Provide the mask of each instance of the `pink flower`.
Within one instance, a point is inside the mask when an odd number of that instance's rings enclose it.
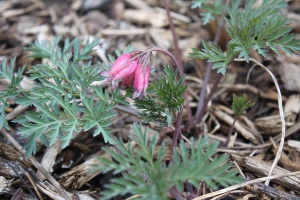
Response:
[[[102,76],[106,76],[107,78],[107,82],[111,81],[112,79],[112,88],[114,89],[119,86],[121,89],[125,89],[133,86],[135,90],[133,94],[133,98],[139,97],[139,99],[141,99],[146,95],[146,91],[148,87],[151,68],[148,62],[143,68],[143,64],[140,64],[146,59],[140,57],[133,60],[132,59],[132,54],[124,54],[117,58],[112,67],[110,71],[104,71],[100,73]],[[119,80],[122,79],[121,83]]]
[[[122,82],[120,84],[120,88],[123,89],[123,90],[128,88],[129,87],[133,86],[134,76],[135,76],[135,72],[133,72],[133,73],[129,75],[122,79]]]
[[[148,87],[150,74],[151,67],[148,65],[144,67],[143,68],[142,64],[138,64],[135,70],[134,85],[135,92],[133,94],[133,98],[139,97],[141,100],[145,94],[146,96],[146,91]]]
[[[118,80],[121,79],[125,80],[124,86],[125,85],[129,85],[130,81],[133,82],[133,78],[132,74],[133,74],[135,70],[137,65],[137,61],[132,61],[130,60],[132,55],[130,54],[124,54],[117,58],[109,72],[105,71],[101,72],[101,75],[109,77],[107,78],[107,82],[108,81],[112,80],[112,85],[114,90],[118,85]]]

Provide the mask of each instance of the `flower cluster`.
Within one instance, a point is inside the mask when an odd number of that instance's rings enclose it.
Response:
[[[144,59],[141,59],[137,58],[131,54],[124,54],[117,58],[112,67],[110,71],[104,71],[100,74],[107,77],[107,81],[112,81],[113,90],[117,87],[124,89],[134,86],[135,91],[133,94],[133,98],[139,97],[141,100],[145,94],[146,96],[146,91],[148,87],[149,80],[151,68],[152,67],[148,64],[144,64],[142,60]]]

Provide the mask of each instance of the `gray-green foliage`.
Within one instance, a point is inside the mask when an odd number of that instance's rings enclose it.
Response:
[[[191,149],[187,148],[182,141],[179,146],[179,151],[175,150],[173,155],[174,163],[167,163],[164,159],[166,155],[164,142],[159,148],[156,157],[155,152],[157,143],[156,134],[150,140],[148,137],[148,130],[143,131],[141,125],[134,124],[134,135],[132,135],[127,147],[122,140],[115,140],[115,151],[106,147],[105,151],[110,154],[113,160],[103,157],[98,158],[104,164],[95,166],[94,170],[103,170],[104,174],[112,170],[115,175],[121,173],[123,177],[112,179],[110,184],[107,185],[107,190],[103,191],[101,199],[111,199],[118,195],[124,195],[129,193],[133,195],[140,195],[135,199],[154,199],[163,200],[168,199],[168,190],[174,186],[180,191],[182,191],[184,182],[189,181],[193,186],[198,187],[200,180],[204,182],[210,187],[215,189],[219,184],[225,187],[232,184],[240,183],[242,179],[236,176],[236,171],[230,170],[231,164],[226,163],[227,156],[223,156],[219,157],[215,156],[218,143],[209,143],[208,137],[200,138],[197,142],[192,139]],[[136,143],[135,147],[130,146],[132,140]],[[213,161],[209,160],[213,157]]]
[[[6,116],[5,109],[10,106],[8,102],[9,98],[14,98],[19,95],[18,89],[20,88],[20,84],[23,79],[22,74],[24,71],[26,66],[25,65],[19,68],[16,75],[14,75],[14,71],[15,63],[16,59],[15,58],[10,61],[10,65],[6,65],[6,60],[2,61],[0,65],[0,79],[4,79],[8,81],[9,83],[6,87],[6,88],[0,90],[0,114],[1,112],[0,119],[0,128],[4,125],[6,129],[10,130],[9,129],[9,126],[6,120],[5,121],[7,114]]]
[[[260,7],[253,7],[255,0],[246,1],[245,9],[240,8],[240,4],[235,2],[229,10],[229,18],[224,18],[227,24],[226,28],[227,32],[231,39],[228,45],[226,54],[223,53],[220,47],[212,43],[203,41],[203,48],[200,52],[198,49],[194,49],[190,56],[193,59],[208,59],[208,62],[214,63],[212,68],[216,68],[218,73],[225,74],[229,63],[236,57],[245,59],[248,63],[251,49],[256,51],[264,57],[268,57],[267,53],[271,50],[278,54],[279,54],[280,49],[290,54],[293,52],[299,53],[300,47],[300,40],[296,40],[296,34],[290,33],[291,29],[289,26],[290,20],[284,17],[282,9],[286,7],[286,2],[283,0],[264,0]]]
[[[11,66],[5,67],[5,62],[2,62],[0,74],[2,78],[9,79],[11,83],[8,85],[6,90],[2,90],[0,94],[2,98],[0,106],[1,118],[1,128],[4,123],[6,128],[9,128],[5,119],[5,114],[4,109],[9,106],[8,102],[8,98],[13,98],[16,104],[33,106],[38,109],[35,112],[29,111],[12,121],[21,124],[17,132],[21,138],[29,138],[23,148],[26,149],[26,157],[36,153],[36,140],[39,139],[46,145],[51,145],[60,138],[62,141],[62,148],[66,147],[72,138],[74,133],[79,132],[82,128],[85,132],[95,127],[94,136],[102,134],[106,143],[111,141],[110,132],[111,118],[117,114],[112,111],[117,103],[121,103],[126,104],[124,97],[120,96],[118,89],[110,94],[100,86],[90,86],[92,82],[105,79],[99,75],[101,68],[97,65],[91,65],[91,62],[84,63],[86,60],[91,58],[90,54],[95,46],[99,44],[99,40],[87,41],[82,50],[80,47],[81,40],[75,39],[71,42],[67,39],[64,41],[63,48],[59,47],[60,36],[52,43],[44,41],[31,43],[25,50],[30,51],[32,57],[46,59],[45,63],[34,65],[28,71],[29,78],[36,82],[33,88],[29,89],[22,88],[19,83],[22,79],[22,73],[25,67],[19,68],[17,75],[12,75],[14,60],[11,62]],[[112,61],[115,59],[110,57]]]
[[[203,21],[203,25],[205,25],[211,21],[209,20],[215,20],[215,16],[223,14],[227,12],[227,6],[221,2],[223,1],[221,0],[217,0],[213,1],[209,0],[193,0],[191,8],[193,9],[198,8],[202,8],[203,11],[200,14],[201,18]]]
[[[183,106],[184,100],[183,95],[187,87],[186,85],[183,85],[185,76],[180,77],[177,81],[177,71],[173,72],[172,68],[166,65],[164,68],[164,76],[160,78],[152,83],[149,89],[149,95],[141,100],[135,98],[135,106],[140,110],[139,114],[143,120],[147,122],[156,121],[160,123],[160,126],[169,126],[174,120],[173,115]]]

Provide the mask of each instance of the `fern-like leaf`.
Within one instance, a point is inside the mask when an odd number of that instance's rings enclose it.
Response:
[[[222,0],[219,0],[213,1],[213,3],[208,0],[193,0],[191,8],[193,9],[196,8],[202,8],[203,11],[200,14],[201,18],[202,16],[203,24],[205,25],[211,21],[209,20],[215,20],[215,16],[218,15],[220,15],[227,12],[227,8],[225,4],[222,4]]]
[[[31,105],[38,109],[38,112],[27,112],[23,115],[12,121],[21,125],[17,132],[21,138],[28,138],[27,142],[23,147],[26,151],[26,156],[29,156],[36,151],[36,140],[41,139],[43,143],[47,146],[54,144],[58,140],[62,140],[62,148],[68,146],[75,132],[82,130],[87,131],[95,127],[94,135],[102,134],[106,143],[111,141],[110,132],[111,118],[117,114],[112,111],[117,103],[121,103],[126,104],[125,97],[119,95],[119,90],[114,91],[110,96],[106,90],[102,95],[103,88],[96,86],[94,88],[94,92],[90,93],[91,84],[95,81],[103,80],[105,78],[99,75],[100,69],[98,65],[91,65],[91,63],[81,63],[90,58],[90,54],[99,43],[98,39],[91,41],[87,40],[84,47],[80,48],[81,41],[77,38],[70,42],[67,38],[63,43],[63,47],[59,47],[61,37],[56,37],[52,43],[45,41],[31,43],[24,49],[31,52],[31,56],[35,58],[42,58],[47,59],[45,63],[32,66],[28,73],[30,79],[36,81],[34,87],[26,90],[20,87],[20,83],[23,78],[22,76],[25,66],[19,68],[17,74],[13,74],[15,60],[12,60],[9,67],[3,61],[0,67],[0,78],[8,79],[10,82],[5,89],[0,91],[0,125],[10,129],[5,119],[6,117],[5,109],[9,106],[7,99],[13,98],[17,104],[26,105]],[[83,114],[83,117],[78,117]]]
[[[240,115],[242,115],[244,111],[250,108],[255,104],[253,103],[249,100],[248,99],[247,95],[245,94],[244,93],[242,97],[237,97],[234,93],[233,95],[233,99],[232,108],[234,112],[234,114],[236,118],[240,117]]]
[[[164,161],[165,153],[165,147],[163,143],[160,147],[155,160],[155,149],[157,142],[156,136],[149,139],[148,130],[143,131],[141,125],[134,124],[134,129],[135,135],[130,137],[138,146],[134,148],[130,145],[126,146],[122,140],[115,140],[116,152],[111,149],[105,149],[106,152],[110,154],[113,159],[98,157],[103,165],[95,166],[94,170],[104,170],[104,173],[111,171],[115,174],[122,173],[122,178],[118,178],[112,179],[111,184],[107,184],[107,190],[103,191],[101,199],[110,199],[118,195],[124,195],[128,193],[134,195],[138,195],[137,199],[168,199],[168,190],[175,186],[180,191],[183,187],[183,183],[187,181],[197,187],[200,181],[203,181],[213,188],[220,184],[224,186],[241,182],[241,178],[235,176],[236,172],[230,170],[230,164],[225,164],[227,156],[215,157],[216,150],[218,143],[209,144],[208,137],[201,138],[196,142],[192,140],[191,150],[187,148],[184,143],[180,143],[180,152],[175,151],[174,156],[174,163],[168,163]],[[210,158],[214,158],[211,163]]]
[[[157,96],[157,99],[153,98],[152,95],[146,97],[141,100],[135,98],[135,106],[140,110],[139,114],[143,119],[143,120],[148,122],[151,121],[158,121],[160,124],[160,126],[169,126],[174,121],[173,114],[178,111],[183,106],[184,100],[183,95],[187,87],[186,85],[183,85],[185,76],[180,77],[177,81],[177,71],[174,72],[171,67],[166,65],[164,68],[165,73],[163,77],[151,84],[151,87],[149,88],[151,95],[153,92],[153,96]]]
[[[245,9],[241,8],[240,1],[236,1],[229,9],[229,18],[225,18],[227,25],[226,30],[231,39],[227,47],[226,56],[217,45],[203,41],[203,49],[200,51],[196,49],[190,54],[190,58],[195,59],[208,59],[208,62],[213,62],[213,69],[218,69],[218,73],[225,74],[228,65],[235,57],[242,58],[249,62],[249,58],[251,51],[255,50],[264,57],[268,57],[269,49],[279,55],[280,49],[289,54],[293,52],[300,54],[300,40],[296,39],[296,35],[291,33],[291,27],[289,27],[290,21],[283,16],[282,8],[288,6],[284,0],[271,0],[273,1],[264,0],[259,7],[254,7],[255,0],[246,1]]]

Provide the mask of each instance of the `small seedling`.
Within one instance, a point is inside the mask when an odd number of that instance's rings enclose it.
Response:
[[[232,124],[229,132],[227,138],[226,143],[225,145],[227,146],[230,140],[230,138],[232,134],[236,120],[242,115],[245,111],[255,105],[249,100],[247,95],[245,94],[242,95],[244,96],[239,97],[234,94],[233,95],[233,102],[231,108],[233,109],[234,115],[234,119],[233,124]]]

